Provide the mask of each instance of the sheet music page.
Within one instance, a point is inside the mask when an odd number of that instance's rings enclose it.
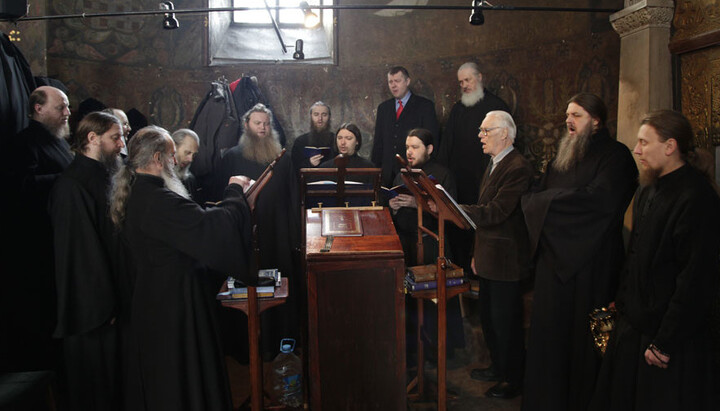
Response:
[[[474,230],[477,229],[476,225],[472,220],[458,204],[454,199],[440,184],[436,184],[435,186],[445,194],[445,195],[453,204],[460,212],[463,217]]]

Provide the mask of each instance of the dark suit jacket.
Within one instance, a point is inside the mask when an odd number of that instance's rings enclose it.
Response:
[[[405,159],[405,143],[408,132],[414,128],[425,128],[432,132],[435,139],[434,149],[438,150],[439,126],[435,111],[435,106],[433,102],[425,98],[412,93],[401,114],[400,118],[396,120],[395,105],[394,97],[385,101],[378,106],[375,126],[371,159],[376,166],[382,168],[382,186],[391,187],[394,178],[400,168],[394,154],[399,154]]]
[[[488,166],[480,187],[477,205],[465,205],[461,206],[469,215],[476,225],[474,250],[475,266],[478,275],[483,278],[500,281],[517,281],[529,275],[530,271],[530,250],[527,230],[520,204],[521,196],[528,190],[533,174],[533,170],[529,162],[516,150],[512,150],[498,164],[492,174],[488,174],[490,170]]]

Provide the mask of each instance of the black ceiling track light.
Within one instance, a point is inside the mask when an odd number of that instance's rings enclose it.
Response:
[[[97,13],[83,13],[41,16],[10,16],[0,15],[0,21],[11,21],[17,23],[28,21],[72,19],[82,18],[145,16],[163,14],[163,28],[169,30],[179,28],[179,22],[176,17],[177,14],[203,14],[213,12],[234,12],[267,10],[271,17],[272,22],[283,52],[287,54],[287,49],[277,23],[272,15],[272,10],[295,10],[299,9],[306,15],[306,24],[313,24],[317,15],[311,10],[432,10],[471,11],[469,23],[475,26],[483,25],[485,21],[483,11],[523,11],[546,12],[612,13],[616,13],[620,9],[596,8],[513,6],[493,6],[485,0],[472,0],[470,6],[430,5],[335,5],[309,5],[307,1],[298,2],[298,6],[269,6],[265,0],[265,5],[260,7],[231,7],[184,9],[176,9],[171,1],[160,2],[160,10],[111,12]],[[298,39],[296,43],[293,58],[297,60],[304,59],[302,40]]]

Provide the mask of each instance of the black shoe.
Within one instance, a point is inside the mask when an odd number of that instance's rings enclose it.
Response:
[[[488,397],[506,399],[511,399],[516,397],[520,395],[522,390],[520,386],[516,385],[506,382],[500,382],[486,391],[485,395]]]
[[[476,380],[483,381],[500,381],[492,366],[487,368],[479,369],[473,369],[470,374],[471,378]]]

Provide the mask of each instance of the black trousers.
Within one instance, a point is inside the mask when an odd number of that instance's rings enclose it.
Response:
[[[523,306],[521,285],[519,281],[498,281],[479,278],[479,304],[481,324],[485,340],[489,350],[494,369],[502,381],[518,385],[522,385],[524,366],[524,335],[522,325]]]

